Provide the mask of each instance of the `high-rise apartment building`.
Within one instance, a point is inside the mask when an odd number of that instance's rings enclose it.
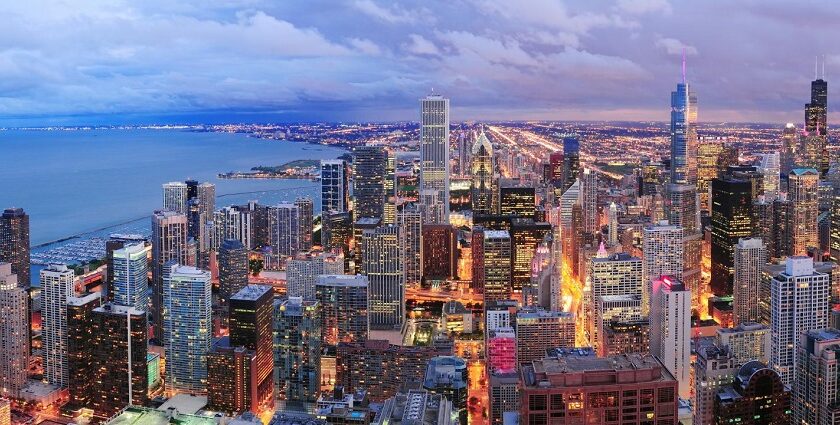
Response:
[[[369,330],[368,305],[368,289],[369,281],[367,276],[359,275],[322,275],[317,277],[316,288],[316,299],[322,307],[322,333],[324,344],[335,346],[340,342],[359,342],[367,339]]]
[[[152,238],[152,292],[153,336],[159,339],[164,337],[163,326],[163,296],[164,286],[163,279],[165,264],[170,261],[174,261],[179,264],[186,264],[188,259],[188,221],[185,215],[169,211],[155,211],[151,218]]]
[[[93,333],[93,311],[101,305],[102,300],[99,291],[81,296],[69,296],[66,301],[66,349],[67,385],[70,405],[76,408],[87,407],[92,403],[94,381],[90,376],[92,372],[96,374],[98,365],[94,358],[95,342],[97,335]]]
[[[449,279],[454,278],[457,274],[457,256],[458,252],[457,239],[457,229],[448,224],[428,224],[422,227],[422,253],[423,265],[422,276],[426,279]]]
[[[643,264],[642,281],[646,288],[642,292],[643,299],[642,308],[644,315],[649,311],[650,299],[652,292],[652,281],[662,276],[672,276],[678,280],[682,279],[683,269],[683,230],[680,226],[671,225],[666,222],[660,222],[659,224],[649,226],[643,229]]]
[[[384,213],[384,206],[386,199],[385,188],[387,153],[382,146],[358,146],[353,148],[353,190],[354,218],[382,218]]]
[[[343,274],[344,270],[344,256],[327,253],[310,254],[299,255],[295,258],[288,261],[286,266],[287,286],[287,297],[300,297],[306,300],[314,300],[317,276],[322,275],[336,275]]]
[[[416,206],[412,205],[411,207],[405,207],[397,213],[397,226],[400,227],[402,250],[405,256],[405,265],[406,283],[407,287],[420,285],[422,274],[422,212]]]
[[[162,207],[164,211],[170,211],[186,215],[188,212],[188,202],[189,198],[188,193],[188,185],[184,182],[169,182],[162,185],[163,200]]]
[[[192,393],[202,393],[206,392],[207,370],[207,354],[211,347],[212,333],[211,308],[211,290],[210,273],[193,267],[180,265],[173,260],[164,265],[162,278],[163,282],[162,300],[163,320],[163,336],[166,359],[166,385],[171,390]]]
[[[759,154],[760,161],[758,169],[762,176],[762,180],[763,194],[766,200],[771,202],[778,198],[781,186],[780,179],[780,156],[779,152]]]
[[[667,189],[666,216],[670,224],[680,226],[683,228],[686,235],[697,233],[700,225],[696,188],[694,185],[680,184],[670,184]]]
[[[515,324],[517,343],[517,364],[527,363],[544,358],[548,349],[555,348],[575,348],[575,314],[564,312],[548,311],[540,309],[518,311]]]
[[[420,100],[420,171],[419,188],[420,202],[426,207],[426,213],[424,217],[426,223],[449,223],[449,153],[450,149],[449,140],[450,129],[449,110],[449,99],[433,94]]]
[[[508,231],[500,230],[487,230],[483,232],[482,248],[484,271],[484,279],[479,285],[483,290],[485,303],[497,300],[505,300],[509,299],[512,291],[511,272],[512,249],[511,244],[511,238]]]
[[[762,282],[762,268],[767,264],[767,250],[761,238],[740,238],[734,249],[733,306],[733,319],[735,324],[747,322],[759,322],[761,318],[760,306],[758,302],[759,298],[760,286]]]
[[[329,211],[342,212],[349,210],[349,172],[348,167],[345,161],[340,159],[333,160],[321,160],[320,164],[321,190],[321,210],[322,214]]]
[[[692,406],[694,423],[703,424],[714,424],[714,403],[717,392],[722,388],[731,384],[741,365],[735,357],[731,354],[727,348],[715,345],[705,346],[701,345],[696,351],[696,359],[693,364],[694,396],[694,402]]]
[[[301,210],[297,205],[290,203],[282,203],[269,207],[268,216],[269,222],[268,226],[269,242],[272,248],[272,253],[281,256],[295,256],[301,249]]]
[[[0,216],[0,262],[8,262],[11,266],[11,273],[16,274],[18,285],[22,287],[28,287],[30,283],[30,234],[29,217],[22,208],[6,208]]]
[[[650,352],[662,361],[665,366],[679,383],[679,391],[680,397],[689,399],[692,391],[690,382],[691,334],[691,294],[682,282],[673,277],[663,276],[653,282],[653,293],[650,306]]]
[[[228,206],[214,212],[212,219],[212,226],[213,232],[212,237],[211,248],[217,250],[224,241],[230,239],[235,239],[240,241],[246,248],[251,249],[255,246],[254,242],[255,230],[255,223],[254,219],[256,211],[252,211],[250,206]],[[299,224],[295,222],[296,227]]]
[[[74,285],[75,273],[64,265],[52,264],[40,272],[42,311],[42,330],[44,377],[48,383],[63,388],[67,386],[69,375],[67,364],[67,298],[75,295]]]
[[[303,299],[298,297],[290,297],[284,301],[275,301],[274,318],[274,365],[278,391],[284,400],[295,402],[313,402],[317,400],[321,387],[321,359],[322,335],[321,331],[322,321],[320,304],[316,301]]]
[[[492,145],[484,133],[482,132],[478,137],[472,147],[472,165],[471,169],[472,181],[472,209],[474,214],[489,214],[494,211],[493,204],[493,178],[495,170],[495,166],[494,151]]]
[[[809,248],[819,247],[819,234],[817,220],[819,213],[819,198],[818,189],[820,174],[816,169],[794,168],[790,173],[788,180],[788,200],[792,203],[793,215],[793,228],[792,243],[793,255],[806,255]]]
[[[715,337],[715,345],[728,349],[729,351],[739,364],[745,364],[750,361],[755,360],[767,364],[770,362],[771,352],[771,342],[770,327],[764,324],[743,322],[732,328],[721,328],[717,330]]]
[[[405,314],[405,290],[404,253],[401,249],[399,227],[389,225],[370,230],[364,230],[362,241],[363,262],[365,273],[368,279],[368,294],[370,326],[374,328],[393,329],[400,329],[403,323]]]
[[[18,285],[17,276],[11,270],[11,264],[7,262],[0,262],[0,397],[15,398],[19,397],[20,391],[27,383],[30,348],[29,331],[29,296],[26,290]]]
[[[714,407],[712,414],[715,425],[720,425],[736,423],[744,425],[775,424],[790,424],[791,393],[790,388],[784,383],[777,372],[758,361],[752,361],[741,366],[731,384],[722,387],[715,396]]]
[[[716,295],[732,295],[734,268],[734,247],[740,238],[751,237],[754,230],[752,205],[753,201],[752,186],[751,181],[725,177],[712,180],[711,217],[711,290]]]
[[[296,199],[294,203],[299,209],[300,218],[299,222],[300,228],[299,232],[300,236],[300,244],[299,249],[302,251],[308,251],[312,249],[313,243],[313,232],[314,208],[312,199],[308,197],[302,197]]]
[[[771,367],[778,372],[785,385],[792,385],[796,363],[795,348],[802,333],[811,330],[824,328],[828,326],[830,290],[830,275],[815,271],[813,259],[808,257],[788,257],[785,266],[785,271],[772,278],[770,282],[770,322],[772,339],[771,356]]]
[[[802,424],[834,424],[840,420],[840,388],[837,383],[840,378],[840,330],[828,328],[811,330],[802,334],[797,345],[797,362],[794,382],[792,386],[793,400],[793,423]]]
[[[139,243],[125,246],[124,248],[113,251],[112,257],[113,271],[113,294],[109,297],[115,304],[132,307],[141,311],[149,311],[148,291],[149,287],[148,276],[148,264],[147,251],[143,243]]]
[[[248,412],[255,414],[260,412],[259,402],[256,396],[256,385],[255,379],[257,367],[256,362],[256,353],[242,346],[231,346],[229,337],[222,337],[214,342],[211,350],[207,354],[207,407],[215,411],[223,412],[229,415],[233,416]]]

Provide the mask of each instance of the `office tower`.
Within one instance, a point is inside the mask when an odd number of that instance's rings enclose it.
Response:
[[[772,210],[773,218],[771,235],[773,242],[772,241],[773,252],[769,254],[770,258],[779,259],[793,254],[793,237],[795,224],[793,220],[794,216],[793,202],[785,199],[777,199],[773,204]]]
[[[320,164],[321,174],[321,214],[331,211],[344,212],[349,210],[349,174],[347,165],[345,161],[340,159],[333,160],[321,160]]]
[[[740,238],[753,236],[752,210],[753,199],[751,182],[727,177],[712,180],[711,247],[711,290],[716,295],[728,295],[732,294],[734,259],[734,247]]]
[[[590,263],[588,277],[593,302],[598,303],[601,297],[614,295],[619,296],[636,296],[641,297],[645,287],[642,280],[643,267],[642,260],[625,253],[619,253],[606,257],[593,257]],[[597,341],[597,330],[592,339]]]
[[[300,245],[299,249],[302,251],[308,251],[312,249],[313,243],[312,239],[313,235],[313,221],[314,217],[313,202],[310,198],[306,197],[296,198],[294,204],[299,208],[300,220],[299,222],[300,228],[299,232],[300,236]]]
[[[624,321],[611,321],[599,327],[599,337],[598,356],[614,356],[627,354],[648,352],[650,345],[650,325],[647,318]]]
[[[649,311],[652,288],[651,282],[662,276],[672,276],[680,281],[684,269],[683,264],[683,230],[680,226],[670,225],[665,222],[660,222],[659,224],[646,227],[643,231],[643,263],[642,282],[645,288],[642,292],[643,299],[642,308],[644,315]]]
[[[315,289],[317,276],[322,275],[334,275],[343,274],[344,270],[344,256],[327,253],[300,255],[295,258],[288,261],[286,269],[287,280],[287,297],[300,297],[307,301],[315,299]]]
[[[517,341],[515,332],[513,328],[500,328],[496,330],[486,331],[486,353],[488,370],[494,373],[510,373],[517,371],[516,354]]]
[[[261,407],[268,407],[273,406],[273,302],[273,290],[271,286],[261,285],[247,285],[232,296],[230,300],[229,338],[231,347],[243,347],[256,353],[255,367],[252,371],[253,392],[255,399]]]
[[[517,312],[515,325],[517,342],[517,364],[521,365],[546,357],[546,349],[557,348],[575,348],[575,317],[572,313],[552,311],[547,311],[540,309],[527,309]]]
[[[587,232],[594,233],[600,232],[600,226],[598,210],[598,177],[594,170],[584,168],[580,175],[581,179],[581,203],[583,214],[583,230]]]
[[[472,188],[473,192],[471,197],[473,214],[489,214],[494,211],[493,204],[493,178],[495,167],[495,163],[492,145],[483,132],[478,137],[472,147],[472,166],[471,170],[472,178]]]
[[[425,223],[449,223],[449,135],[449,99],[434,94],[420,100],[421,111],[420,126],[420,173],[419,186],[420,202],[426,207]]]
[[[641,320],[644,316],[642,314],[642,298],[640,294],[632,295],[602,295],[592,296],[595,306],[588,309],[595,311],[588,313],[594,317],[587,318],[587,323],[586,330],[589,334],[589,339],[593,346],[600,351],[604,348],[603,338],[605,330],[620,323],[625,324]],[[638,347],[633,352],[638,352],[642,351],[642,347]]]
[[[564,134],[560,136],[563,138],[563,177],[562,186],[565,193],[577,180],[580,170],[580,137],[576,134]]]
[[[697,101],[695,93],[690,88],[683,74],[683,82],[678,84],[676,90],[671,93],[671,119],[670,134],[671,142],[670,146],[671,172],[670,179],[671,183],[695,185],[697,181],[697,161],[698,139],[696,126],[697,120]]]
[[[398,393],[393,397],[384,401],[382,408],[376,415],[370,425],[408,425],[417,423],[419,417],[423,417],[425,422],[431,425],[454,425],[458,423],[457,416],[457,410],[453,407],[453,403],[444,396],[417,389],[411,389],[405,392]]]
[[[511,244],[511,238],[508,231],[500,230],[487,230],[483,232],[484,238],[482,242],[483,263],[484,267],[484,279],[479,285],[483,290],[485,303],[492,301],[509,299],[512,291],[511,272],[512,251]]]
[[[368,293],[370,326],[374,328],[387,329],[399,329],[402,325],[405,314],[405,290],[404,253],[401,249],[399,227],[388,225],[365,231],[363,237],[363,260],[365,273],[368,278]]]
[[[535,188],[517,185],[512,185],[502,182],[499,191],[499,214],[527,218],[534,218],[536,210],[536,201]]]
[[[724,347],[733,355],[739,364],[744,364],[750,361],[755,360],[765,363],[769,363],[771,354],[771,342],[770,327],[759,323],[746,323],[742,322],[733,328],[721,328],[717,330],[715,337],[715,343],[717,346]]]
[[[740,238],[734,249],[733,304],[733,317],[735,325],[745,322],[759,322],[762,318],[758,302],[761,282],[761,271],[767,262],[767,249],[760,238]]]
[[[176,391],[195,393],[202,393],[206,392],[207,368],[206,354],[211,348],[212,331],[211,312],[211,290],[210,273],[193,267],[180,265],[174,260],[167,263],[163,268],[163,336],[166,359],[166,368],[167,388]]]
[[[819,199],[818,195],[819,173],[816,169],[795,168],[791,171],[788,181],[788,200],[792,203],[793,215],[793,255],[805,255],[809,248],[819,247],[819,238],[817,222],[817,217],[819,213],[818,205]]]
[[[722,141],[705,138],[698,143],[698,153],[697,158],[698,170],[697,183],[696,187],[701,209],[704,211],[711,211],[710,197],[712,180],[719,177],[719,171],[723,163],[728,162],[723,160],[726,155],[724,153],[727,148]],[[733,161],[737,164],[737,153]]]
[[[6,208],[0,216],[0,262],[6,262],[11,264],[11,273],[16,274],[18,285],[22,287],[29,287],[30,283],[30,240],[29,217],[22,208]]]
[[[171,182],[162,184],[163,196],[163,210],[183,214],[187,214],[188,210],[188,185],[183,182]]]
[[[484,239],[485,228],[479,225],[475,225],[472,229],[470,237],[470,244],[472,265],[470,287],[472,291],[478,294],[484,294],[485,273],[484,260]]]
[[[797,348],[797,360],[795,380],[792,386],[793,400],[793,423],[802,424],[835,424],[840,418],[840,390],[837,385],[840,374],[839,364],[840,358],[840,331],[830,328],[807,331],[801,335]]]
[[[143,243],[135,244],[113,251],[112,255],[113,269],[113,295],[108,297],[116,304],[133,307],[138,310],[148,311],[149,307],[148,288],[148,265],[147,252]]]
[[[93,340],[93,367],[82,372],[84,378],[90,381],[89,408],[93,410],[95,419],[103,420],[110,418],[128,406],[142,406],[147,404],[149,387],[147,355],[147,336],[148,323],[145,311],[129,306],[124,306],[107,303],[92,310],[92,327],[88,329]]]
[[[169,211],[155,211],[152,216],[152,264],[152,291],[153,333],[154,337],[159,339],[164,336],[163,327],[163,281],[164,267],[167,262],[172,261],[180,264],[187,262],[187,243],[188,223],[185,215]]]
[[[690,345],[691,335],[691,294],[682,282],[675,278],[668,276],[663,276],[653,282],[653,293],[650,306],[650,352],[661,360],[679,383],[679,391],[680,397],[689,399],[692,391],[690,384],[689,375],[691,351]]]
[[[457,412],[462,425],[467,424],[467,407],[468,373],[467,364],[465,360],[461,358],[453,356],[438,356],[429,360],[428,365],[423,381],[423,388],[431,394],[435,394],[443,396],[452,403],[453,413]]]
[[[344,253],[349,253],[349,243],[353,233],[353,227],[352,212],[322,212],[322,244],[325,250],[330,251],[340,251]]]
[[[272,248],[272,253],[279,256],[293,256],[299,252],[301,248],[301,236],[300,232],[301,228],[301,211],[298,206],[290,203],[282,203],[277,205],[269,207],[268,218],[269,216],[269,242]]]
[[[30,340],[29,339],[29,296],[25,288],[19,287],[16,275],[12,273],[10,262],[0,262],[0,396],[10,398],[17,398],[21,389],[26,385],[28,374]]]
[[[818,169],[823,176],[828,172],[829,162],[829,156],[826,149],[828,129],[827,118],[827,82],[822,78],[816,78],[811,84],[811,96],[810,103],[805,105],[805,132],[806,154],[808,158],[813,158],[812,165],[808,165]]]
[[[196,191],[197,191],[196,196],[198,198],[201,212],[209,218],[213,211],[215,211],[215,202],[216,200],[215,185],[209,182],[205,182],[198,184]]]
[[[240,240],[233,239],[227,239],[220,245],[217,257],[218,261],[219,300],[222,307],[226,310],[228,305],[228,300],[241,289],[248,285],[249,267],[248,252]]]
[[[799,163],[801,153],[799,151],[800,148],[799,137],[795,124],[791,123],[787,123],[783,131],[780,155],[780,175],[785,181],[790,173]]]
[[[422,275],[422,212],[416,206],[412,205],[411,207],[404,207],[403,210],[397,213],[397,225],[400,227],[402,250],[405,254],[405,263],[406,283],[407,287],[416,286],[420,284]]]
[[[346,342],[363,341],[367,339],[369,327],[368,310],[368,277],[361,275],[323,275],[317,277],[316,288],[316,298],[322,309],[322,335],[325,344],[334,346],[340,342]]]
[[[611,202],[608,211],[608,242],[611,247],[618,245],[619,241],[618,236],[619,232],[618,219],[618,213],[616,204],[613,202]]]
[[[397,393],[399,389],[407,383],[418,383],[423,381],[429,360],[436,356],[443,355],[451,355],[451,350],[443,353],[432,346],[407,346],[391,344],[386,340],[368,340],[357,342],[344,342],[337,345],[336,364],[336,386],[342,386],[346,391],[367,390],[369,399],[373,402],[381,402]]]
[[[260,412],[259,402],[256,396],[255,377],[257,368],[256,353],[241,346],[232,346],[229,337],[222,337],[214,342],[212,348],[207,354],[207,408],[233,416],[248,412],[256,414]]]
[[[764,178],[762,180],[765,198],[771,202],[777,198],[780,191],[780,157],[779,152],[775,152],[771,153],[764,153],[759,156],[760,160],[758,169]]]
[[[790,424],[791,393],[790,387],[784,383],[777,372],[757,361],[752,361],[742,365],[732,383],[721,388],[715,397],[713,415],[715,420],[714,425],[720,425],[736,423],[744,425],[775,424]]]
[[[319,302],[295,297],[290,297],[285,300],[275,302],[274,317],[274,365],[278,391],[284,400],[298,402],[315,402],[320,392],[321,384],[321,357],[322,337],[321,328],[322,324],[321,309]]]
[[[699,212],[697,206],[697,199],[695,186],[691,185],[669,184],[667,192],[668,200],[666,206],[666,216],[670,224],[680,226],[683,228],[686,235],[690,235],[696,233],[699,229]]]
[[[383,214],[383,223],[390,224],[396,224],[397,201],[396,180],[396,161],[397,163],[396,152],[389,148],[386,152],[386,164],[384,185],[385,199]]]
[[[244,208],[229,206],[221,209],[213,213],[213,226],[212,249],[218,249],[223,241],[229,239],[235,239],[241,241],[246,248],[251,249],[254,247],[254,224],[252,211],[246,207]],[[299,231],[296,227],[295,234]],[[298,226],[297,221],[294,226]],[[287,206],[292,204],[283,204]]]
[[[521,394],[520,423],[538,423],[552,414],[562,420],[557,423],[569,423],[576,418],[588,418],[594,423],[646,423],[654,418],[656,423],[677,423],[678,384],[664,366],[652,355],[630,354],[605,358],[590,356],[570,355],[537,360],[523,368]],[[626,413],[621,413],[619,406],[624,406]],[[645,406],[641,411],[637,406]]]
[[[530,286],[533,272],[532,263],[539,245],[545,240],[546,236],[550,234],[552,229],[550,224],[545,222],[536,222],[530,218],[513,218],[509,232],[511,241],[511,283],[513,291],[521,292],[525,288]]]
[[[364,274],[364,251],[363,236],[365,232],[374,230],[382,225],[382,218],[367,217],[363,217],[356,220],[353,224],[353,251],[354,255],[353,260],[356,273]]]
[[[353,148],[353,175],[354,215],[357,218],[369,217],[382,219],[384,211],[384,205],[386,197],[385,190],[385,173],[387,158],[385,148],[378,146],[358,146]]]
[[[458,172],[460,176],[465,176],[469,175],[469,159],[470,149],[468,146],[468,138],[464,131],[460,131],[457,136],[458,156]]]
[[[93,331],[93,311],[101,305],[100,292],[96,292],[77,297],[71,295],[66,298],[66,357],[67,379],[66,384],[70,398],[70,405],[76,408],[86,407],[90,405],[92,400],[94,380],[89,376],[92,372],[96,373],[99,366],[94,358],[95,340],[98,336]]]
[[[502,425],[506,416],[509,416],[513,412],[518,412],[521,404],[519,386],[519,375],[515,372],[501,374],[495,373],[490,373],[489,380],[489,398],[490,410],[489,420],[491,425]]]
[[[693,423],[702,424],[714,424],[714,403],[717,392],[722,388],[731,384],[741,365],[732,355],[728,349],[714,345],[700,346],[696,351],[696,360],[692,365],[694,373],[694,389],[695,393],[693,407]]]
[[[827,327],[830,295],[830,275],[814,270],[813,259],[806,257],[788,257],[784,272],[777,275],[770,280],[771,302],[770,300],[771,312],[770,322],[772,339],[771,356],[771,367],[777,371],[786,385],[792,385],[796,361],[794,348],[799,340],[799,335],[803,332]]]
[[[74,287],[75,274],[72,270],[61,264],[51,264],[40,272],[42,311],[42,334],[43,348],[44,378],[50,384],[63,388],[67,386],[68,377],[67,362],[67,299],[75,294]]]
[[[423,266],[422,275],[425,280],[438,279],[450,279],[455,277],[457,273],[457,255],[458,251],[457,240],[457,230],[452,226],[448,224],[428,224],[422,227],[422,252]]]

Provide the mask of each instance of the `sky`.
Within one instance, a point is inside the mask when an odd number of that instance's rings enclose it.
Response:
[[[433,91],[451,98],[452,120],[668,120],[670,92],[681,79],[681,55],[686,53],[688,81],[697,92],[701,122],[802,122],[816,56],[824,56],[830,111],[838,111],[832,76],[840,73],[840,7],[836,1],[742,0],[328,0],[28,0],[0,2],[0,126],[175,123],[417,120],[420,98]]]

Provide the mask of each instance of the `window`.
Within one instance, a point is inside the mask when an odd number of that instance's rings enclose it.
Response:
[[[532,394],[529,398],[529,410],[534,411],[542,411],[547,410],[547,396],[544,394]]]

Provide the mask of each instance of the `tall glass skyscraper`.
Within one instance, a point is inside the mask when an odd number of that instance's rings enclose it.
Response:
[[[420,199],[422,204],[426,206],[425,223],[449,223],[449,137],[450,133],[449,122],[449,99],[439,95],[431,95],[421,100],[420,154],[421,158],[420,171]]]
[[[163,328],[166,359],[166,369],[167,387],[176,391],[204,393],[207,377],[207,354],[211,347],[212,332],[211,309],[211,292],[210,273],[188,266],[182,266],[173,261],[166,264],[163,271]]]
[[[490,214],[493,210],[492,199],[493,201],[493,184],[494,164],[493,149],[492,145],[483,132],[478,137],[472,147],[472,166],[471,170],[472,178],[472,209],[474,214]]]
[[[671,183],[682,184],[696,184],[697,178],[697,155],[698,139],[696,130],[697,112],[697,98],[685,81],[677,85],[676,90],[671,93],[671,125],[670,129],[671,145]]]
[[[348,210],[349,198],[349,176],[346,161],[339,159],[333,160],[321,160],[320,166],[321,170],[321,209],[322,213],[330,211],[342,212]]]
[[[113,287],[114,293],[112,298],[115,304],[132,307],[141,311],[148,311],[148,303],[149,299],[148,292],[148,264],[145,246],[141,243],[127,246],[113,252]]]
[[[27,288],[30,284],[30,246],[29,217],[22,208],[9,208],[4,210],[0,218],[0,261],[11,263],[11,272],[17,275],[17,281],[19,286]]]
[[[563,163],[562,186],[564,192],[570,188],[577,180],[580,169],[580,140],[578,134],[566,134],[562,136],[563,140]]]
[[[385,189],[385,178],[387,162],[387,154],[382,146],[358,146],[353,149],[353,179],[354,215],[357,219],[365,217],[382,218],[384,214],[384,206],[386,198]]]

